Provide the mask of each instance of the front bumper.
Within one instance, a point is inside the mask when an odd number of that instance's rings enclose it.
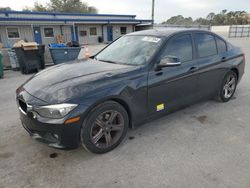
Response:
[[[79,144],[80,136],[81,123],[79,122],[71,124],[52,124],[40,122],[38,120],[34,119],[27,114],[27,115],[20,111],[20,118],[23,126],[30,135],[33,138],[37,140],[47,144],[52,147],[62,149],[72,149],[77,148]]]
[[[66,149],[70,149],[77,148],[79,144],[80,138],[80,132],[82,124],[84,117],[84,113],[88,107],[85,105],[80,105],[69,114],[62,119],[55,119],[43,118],[39,116],[34,116],[31,105],[36,106],[41,106],[49,104],[31,95],[26,91],[22,89],[17,94],[17,104],[19,109],[20,117],[23,126],[31,136],[35,139],[43,142],[53,147],[57,148]],[[80,120],[74,123],[68,124],[64,124],[65,120],[69,119],[74,117],[80,117]]]

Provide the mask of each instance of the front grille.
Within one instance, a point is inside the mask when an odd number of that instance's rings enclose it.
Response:
[[[19,98],[19,105],[23,111],[27,113],[27,104],[21,100]]]

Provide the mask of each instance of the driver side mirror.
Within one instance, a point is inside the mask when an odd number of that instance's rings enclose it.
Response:
[[[160,61],[160,62],[157,67],[160,68],[166,67],[179,66],[181,65],[180,59],[178,57],[174,56],[167,56],[163,57]]]

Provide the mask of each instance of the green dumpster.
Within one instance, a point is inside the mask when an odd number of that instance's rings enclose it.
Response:
[[[0,52],[0,78],[3,78],[3,57],[1,51]]]

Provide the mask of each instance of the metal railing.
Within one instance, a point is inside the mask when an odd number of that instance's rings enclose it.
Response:
[[[187,28],[200,29],[207,30],[211,30],[211,26],[209,25],[174,25],[170,24],[172,25],[167,24],[163,24],[157,25],[155,23],[154,28]]]
[[[239,25],[233,26],[234,25],[230,26],[229,30],[229,34],[228,37],[231,38],[239,38],[246,37],[250,37],[250,25],[244,26],[237,26]]]

